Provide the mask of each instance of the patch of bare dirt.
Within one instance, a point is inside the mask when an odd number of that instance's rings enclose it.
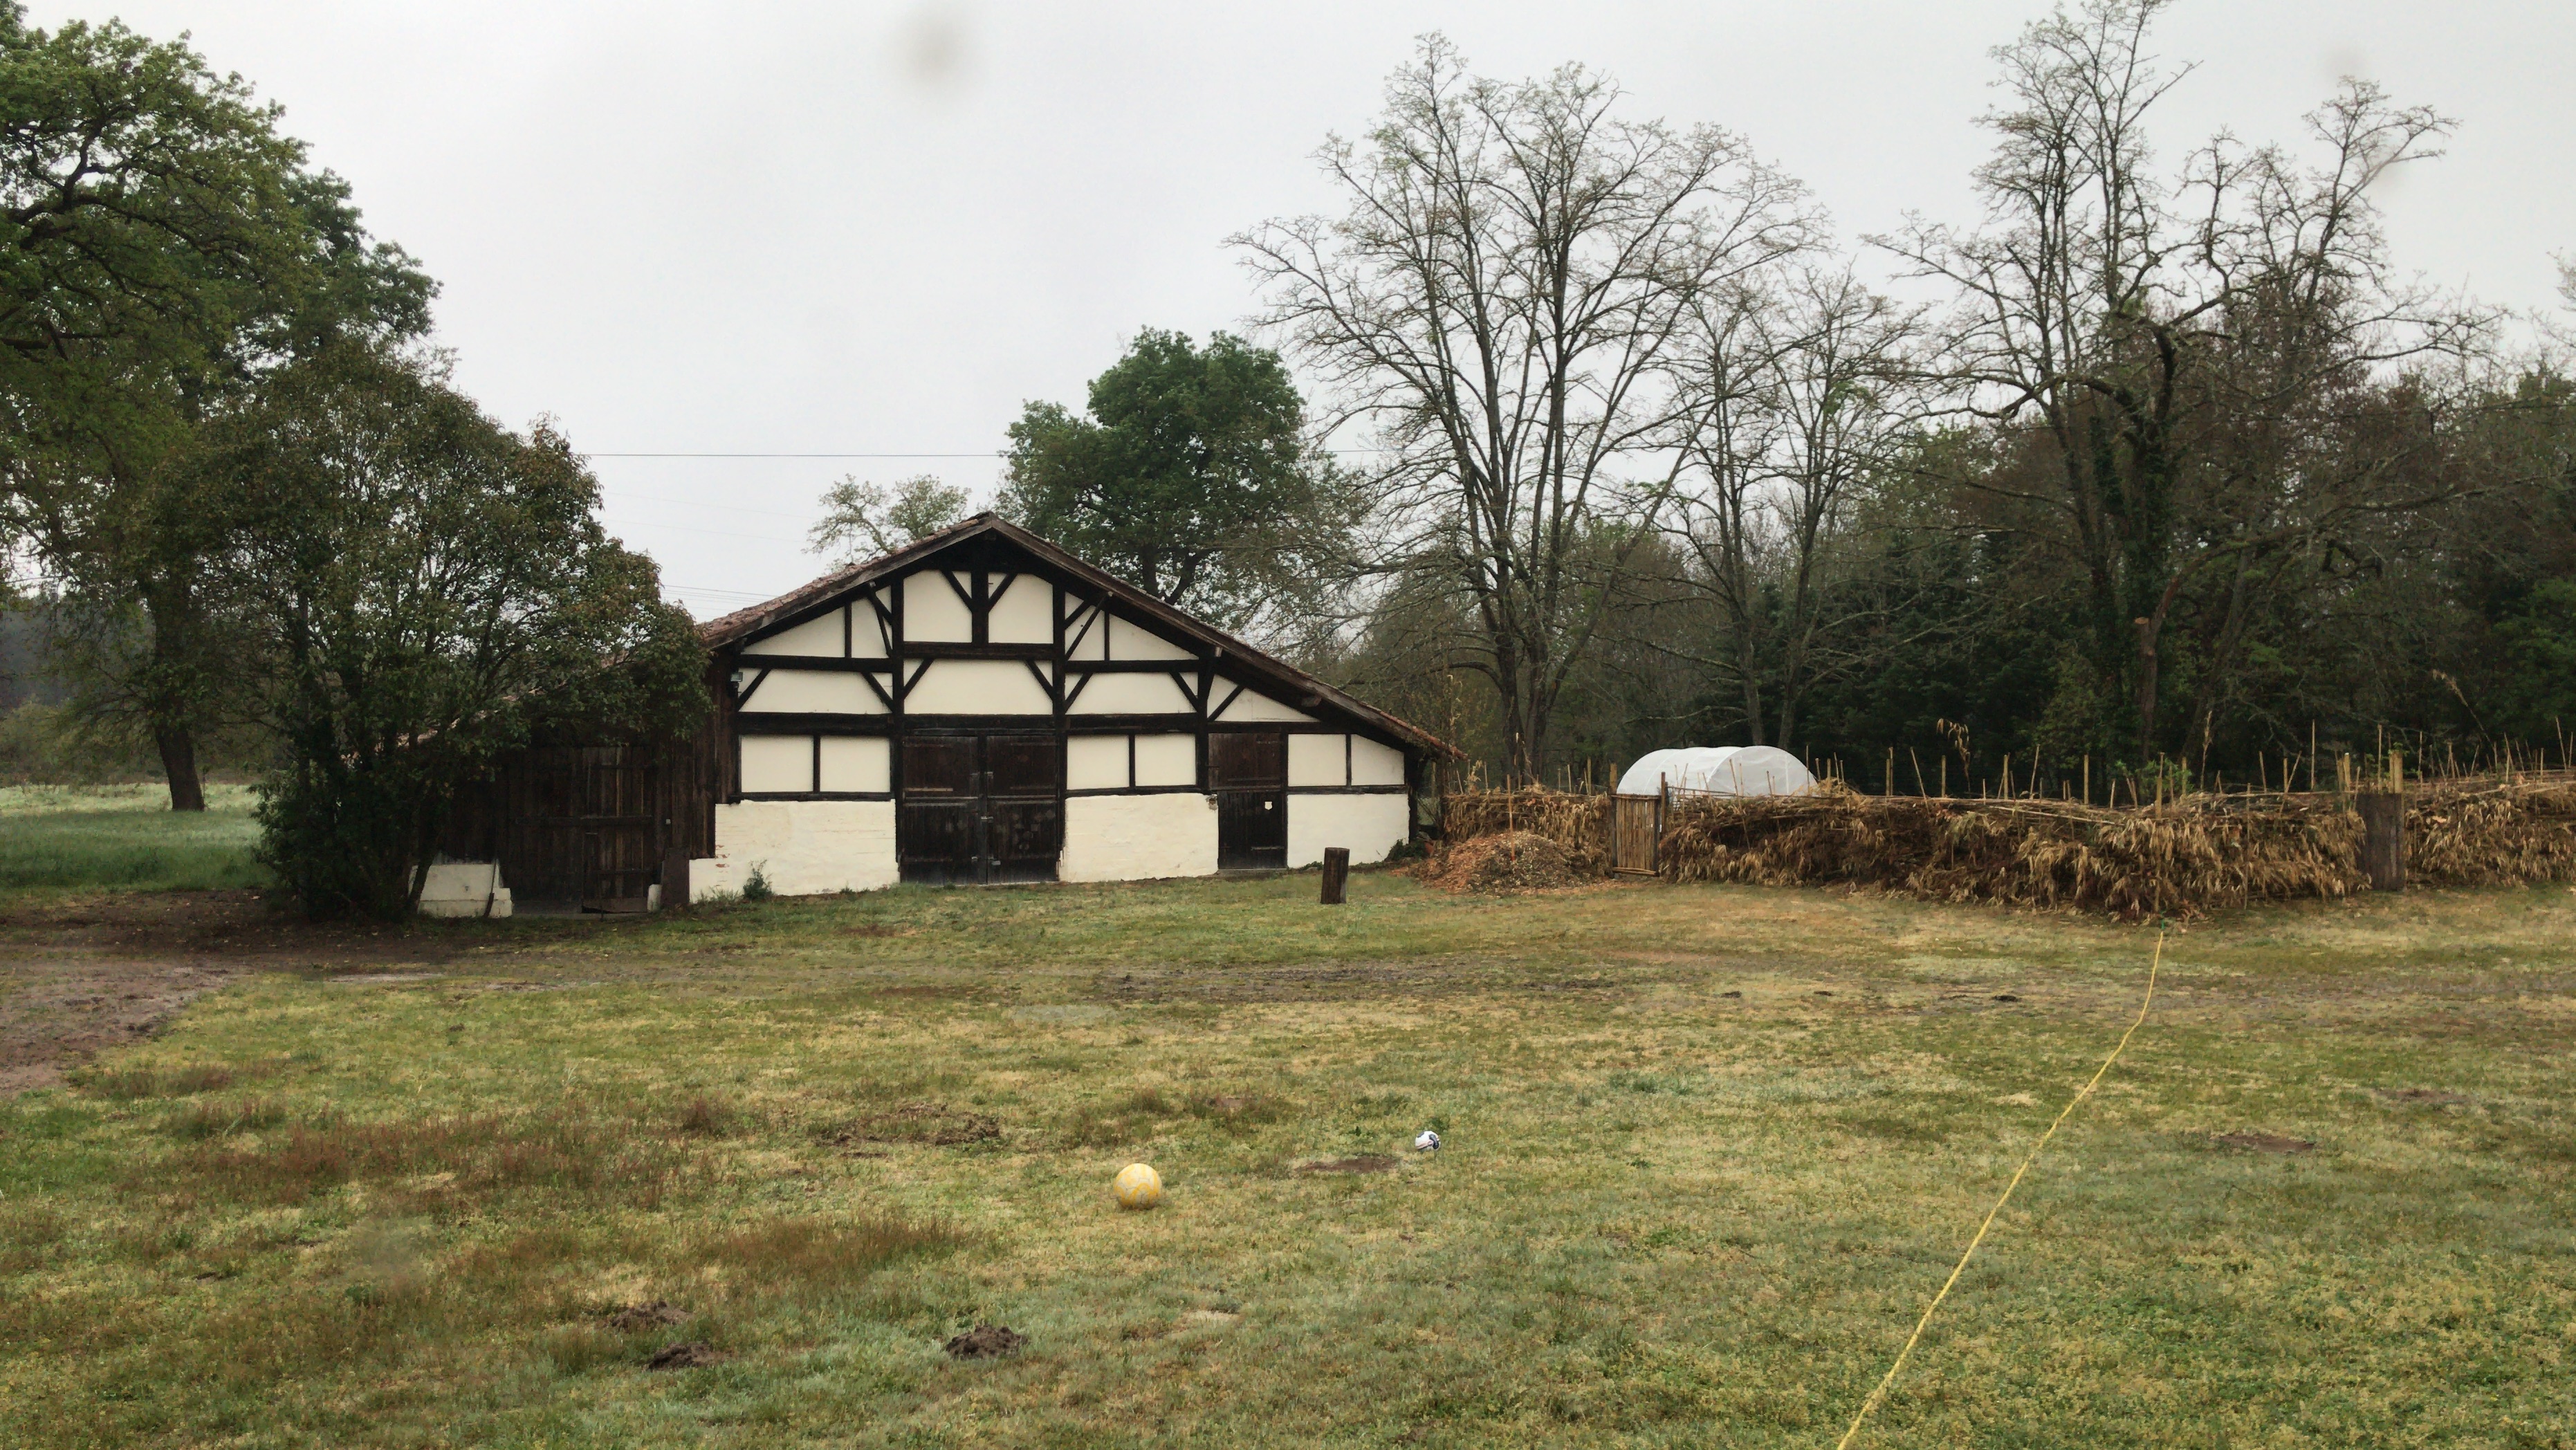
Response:
[[[617,1306],[602,1316],[610,1327],[620,1332],[633,1333],[677,1325],[694,1317],[690,1312],[662,1299],[645,1303]]]
[[[2303,1154],[2314,1150],[2317,1145],[2313,1141],[2260,1131],[2241,1131],[2212,1135],[2212,1142],[2221,1146],[2246,1151],[2279,1155]]]
[[[1403,963],[1349,962],[1305,966],[1233,967],[1220,970],[1128,972],[1097,982],[1101,998],[1117,1003],[1180,1000],[1215,1002],[1288,1002],[1345,1000],[1387,993],[1418,995],[1521,989],[1529,984],[1496,974],[1490,961],[1427,959]]]
[[[733,1357],[730,1353],[716,1349],[704,1342],[690,1342],[669,1346],[657,1352],[647,1362],[647,1368],[654,1370],[673,1370],[705,1367],[721,1363]]]
[[[1297,1171],[1313,1173],[1341,1173],[1358,1174],[1392,1172],[1400,1165],[1400,1159],[1385,1155],[1361,1155],[1340,1159],[1299,1165]]]
[[[934,1146],[959,1146],[1001,1138],[998,1119],[990,1115],[953,1111],[943,1102],[921,1100],[901,1104],[884,1112],[865,1116],[826,1132],[825,1141],[846,1148],[875,1143],[894,1143]]]
[[[1028,1343],[1025,1336],[1006,1326],[983,1324],[946,1341],[943,1348],[952,1357],[962,1359],[997,1358],[1016,1352]]]
[[[310,923],[272,911],[256,891],[110,893],[13,904],[0,910],[0,1096],[59,1084],[65,1072],[98,1053],[143,1039],[192,1001],[249,974],[284,971],[421,977],[474,943],[443,938],[432,928]]]

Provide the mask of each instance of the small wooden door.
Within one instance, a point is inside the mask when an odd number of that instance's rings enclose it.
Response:
[[[1658,865],[1657,854],[1660,831],[1662,799],[1660,795],[1613,795],[1612,800],[1612,868],[1617,874],[1655,874]]]
[[[1054,735],[985,737],[984,741],[983,880],[1024,882],[1054,880],[1063,843],[1064,816],[1059,741]]]
[[[1230,732],[1209,735],[1209,783],[1218,805],[1219,867],[1225,870],[1284,869],[1286,862],[1288,798],[1285,789],[1286,761],[1285,735],[1281,732]]]
[[[1059,749],[1054,736],[909,736],[903,741],[902,784],[897,817],[898,857],[902,880],[936,883],[1053,880],[1062,845],[1063,811]]]

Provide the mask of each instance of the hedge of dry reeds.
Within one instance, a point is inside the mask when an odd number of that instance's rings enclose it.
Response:
[[[1609,795],[1561,792],[1533,785],[1512,789],[1453,793],[1443,798],[1442,836],[1452,842],[1515,831],[1526,831],[1550,838],[1566,851],[1570,867],[1581,876],[1598,877],[1610,871]]]
[[[2032,798],[1987,800],[1862,795],[1830,782],[1797,797],[1674,797],[1657,853],[1660,873],[1670,881],[1716,880],[1778,885],[1837,883],[1948,902],[1984,901],[2093,911],[2127,919],[2193,915],[2262,900],[2345,896],[2367,887],[2360,861],[2362,828],[2346,797],[2330,794],[2194,795],[2141,808],[2119,809]],[[2406,815],[2409,881],[2438,887],[2576,880],[2576,773],[2442,781],[2411,789]],[[1535,831],[1564,844],[1580,871],[1607,871],[1609,798],[1526,789],[1447,798],[1443,828],[1452,840],[1507,829]]]

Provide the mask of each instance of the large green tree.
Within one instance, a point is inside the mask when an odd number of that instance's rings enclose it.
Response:
[[[212,608],[205,578],[228,480],[207,465],[204,429],[237,407],[262,373],[346,337],[383,341],[424,332],[432,285],[399,250],[368,238],[343,182],[307,168],[303,151],[239,77],[215,75],[185,44],[152,42],[115,23],[30,29],[16,6],[0,1],[0,419],[0,532],[49,599],[55,654],[93,723],[146,735],[160,753],[175,808],[201,808],[195,741],[210,718],[243,711],[240,630]]]
[[[306,913],[398,917],[412,910],[457,787],[497,752],[521,744],[540,721],[580,721],[589,731],[674,731],[703,715],[703,653],[686,613],[662,602],[654,563],[604,534],[597,484],[560,435],[543,426],[523,438],[492,421],[425,364],[353,344],[276,372],[222,432],[221,466],[238,481],[225,584],[278,673],[268,692],[285,759],[261,806],[265,857]]]
[[[1087,417],[1053,403],[1031,403],[1012,428],[1001,512],[1171,604],[1237,629],[1297,627],[1296,608],[1312,602],[1315,583],[1339,554],[1351,521],[1347,492],[1324,456],[1309,446],[1303,400],[1279,355],[1219,332],[1201,349],[1182,333],[1146,329],[1123,357],[1090,384]]]

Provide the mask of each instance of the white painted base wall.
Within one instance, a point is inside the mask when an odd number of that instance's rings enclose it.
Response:
[[[889,801],[746,801],[715,807],[716,856],[691,862],[690,881],[692,899],[741,890],[755,866],[762,870],[773,890],[783,896],[871,890],[895,884],[899,877],[895,840],[895,805]]]
[[[1156,795],[1073,797],[1066,799],[1065,844],[1059,863],[1059,879],[1066,881],[1137,880],[1214,874],[1218,866],[1218,819],[1213,798],[1193,791]]]
[[[442,862],[430,866],[418,908],[419,915],[435,917],[484,917],[487,911],[492,918],[505,918],[513,915],[512,894],[500,881],[497,862]]]
[[[1291,868],[1320,864],[1326,847],[1348,847],[1353,865],[1380,862],[1409,835],[1410,798],[1400,791],[1381,794],[1289,794],[1288,803],[1287,863]]]

